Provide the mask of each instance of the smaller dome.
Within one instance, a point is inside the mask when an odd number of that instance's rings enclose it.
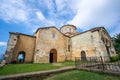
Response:
[[[67,33],[71,34],[76,33],[76,26],[68,24],[67,25],[63,25],[60,29],[60,31],[64,34],[69,34]]]

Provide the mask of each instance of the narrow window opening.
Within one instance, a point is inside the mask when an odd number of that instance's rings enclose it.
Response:
[[[55,38],[55,33],[53,33],[52,37]]]
[[[68,50],[70,53],[70,45],[68,45]]]

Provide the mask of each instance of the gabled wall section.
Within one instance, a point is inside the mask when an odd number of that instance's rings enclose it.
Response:
[[[49,63],[50,61],[50,52],[53,48],[54,49],[57,51],[57,62],[60,62],[65,60],[68,54],[66,54],[67,50],[66,51],[67,47],[67,42],[69,38],[65,36],[54,27],[46,27],[48,28],[43,28],[39,29],[35,35],[36,35],[36,41],[35,52],[34,59],[34,63]]]
[[[80,34],[71,38],[71,41],[72,45],[71,43],[72,49],[72,60],[74,60],[76,56],[77,57],[81,57],[81,52],[84,51],[86,55],[86,57],[95,57],[99,56],[99,53],[97,53],[96,48],[97,44],[96,46],[96,41],[97,43],[100,39],[98,32],[98,31],[93,32],[91,31],[87,31],[87,32]]]
[[[16,45],[12,56],[13,56],[12,59],[13,62],[18,62],[18,53],[22,51],[25,52],[25,58],[24,62],[26,63],[29,62],[33,62],[34,51],[35,43],[35,37],[31,36],[21,35],[19,35],[18,40]]]

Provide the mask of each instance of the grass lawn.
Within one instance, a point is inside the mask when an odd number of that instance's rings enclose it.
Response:
[[[75,70],[71,71],[67,71],[69,72],[60,73],[55,75],[53,75],[45,79],[46,80],[120,80],[120,77],[111,76],[109,75],[101,74],[90,72]],[[38,78],[38,80],[39,80],[39,79]]]
[[[30,72],[39,71],[48,70],[55,69],[67,66],[72,66],[76,64],[73,62],[61,62],[59,63],[52,63],[54,64],[47,63],[41,64],[43,63],[39,64],[9,64],[4,66],[0,68],[0,75],[5,75],[14,74],[21,73]]]

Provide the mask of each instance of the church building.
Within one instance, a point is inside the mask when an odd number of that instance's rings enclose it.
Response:
[[[63,25],[59,30],[55,27],[54,26],[39,28],[36,31],[33,35],[31,35],[15,32],[10,32],[10,36],[8,42],[6,51],[5,55],[5,59],[7,63],[21,62],[24,63],[47,63],[60,62],[68,60],[73,61],[75,60],[75,57],[81,57],[81,60],[87,60],[87,57],[98,57],[102,56],[102,57],[106,56],[108,57],[116,55],[116,53],[110,36],[104,27],[98,27],[82,32],[76,32],[76,26],[67,24],[69,25]]]

